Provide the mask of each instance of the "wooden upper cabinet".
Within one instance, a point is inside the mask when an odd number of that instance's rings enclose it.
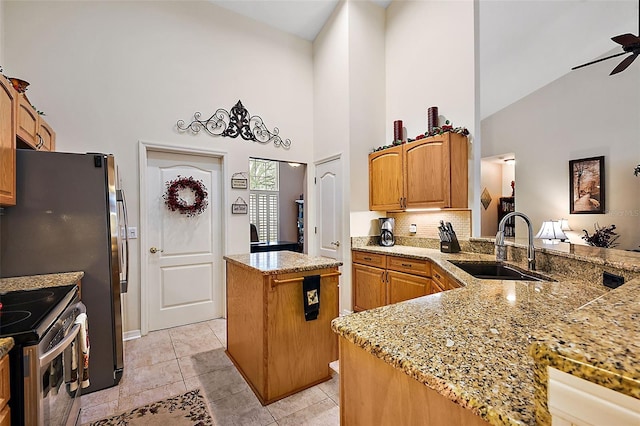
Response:
[[[29,147],[33,149],[40,150],[53,151],[55,147],[55,132],[37,112],[24,95],[20,95],[18,105],[18,116],[17,137]]]
[[[55,151],[55,133],[49,124],[40,117],[39,122],[38,133],[41,144],[39,149],[49,151]]]
[[[401,210],[403,207],[404,196],[403,191],[403,145],[397,146],[369,154],[369,209],[373,211],[394,210]]]
[[[409,208],[468,208],[468,149],[466,136],[449,132],[370,154],[369,158],[370,170],[370,210],[405,210]],[[401,188],[397,194],[397,184],[401,184]],[[401,170],[396,168],[401,164]]]
[[[16,138],[17,112],[18,94],[7,79],[0,75],[0,205],[8,206],[15,205],[16,201]]]
[[[451,132],[409,143],[405,145],[405,186],[406,208],[466,208],[468,204],[468,176],[467,137]]]

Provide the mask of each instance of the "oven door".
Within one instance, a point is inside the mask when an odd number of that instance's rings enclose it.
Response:
[[[25,415],[26,425],[51,426],[76,425],[79,418],[81,388],[78,376],[82,371],[82,352],[79,338],[81,325],[74,322],[77,315],[86,309],[81,302],[67,309],[52,328],[50,332],[60,335],[53,342],[45,345],[43,340],[39,345],[25,348],[25,358],[28,362],[30,373],[25,375]]]

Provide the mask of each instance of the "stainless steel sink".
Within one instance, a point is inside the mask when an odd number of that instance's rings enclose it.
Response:
[[[556,281],[552,279],[531,271],[526,271],[511,265],[493,261],[484,262],[478,261],[448,261],[478,279],[503,280]]]

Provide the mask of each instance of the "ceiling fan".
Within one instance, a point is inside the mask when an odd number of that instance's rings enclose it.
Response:
[[[615,67],[609,75],[616,74],[626,69],[640,54],[640,0],[639,1],[639,34],[638,36],[628,33],[612,37],[612,40],[622,46],[623,52],[593,61],[571,68],[573,70],[580,68],[629,53],[631,53],[631,55],[627,57]]]

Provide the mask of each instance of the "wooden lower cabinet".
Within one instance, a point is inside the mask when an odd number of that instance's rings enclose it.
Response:
[[[7,353],[0,361],[0,426],[7,426],[11,424],[10,408],[8,404],[10,398],[9,357]]]
[[[440,267],[436,265],[432,265],[432,279],[434,286],[434,293],[441,291],[445,291],[450,290],[461,287],[459,283]]]
[[[329,363],[338,359],[338,337],[331,329],[330,322],[338,316],[338,291],[339,273],[337,267],[285,274],[265,275],[254,269],[227,262],[227,353],[263,405],[268,404],[332,378]],[[320,310],[317,320],[305,321],[302,293],[302,280],[305,275],[329,275],[321,278],[320,291]]]
[[[410,425],[449,426],[483,426],[490,425],[485,420],[450,400],[404,373],[340,336],[340,426],[361,425],[395,425],[399,426]]]
[[[352,270],[352,279],[354,284],[353,289],[353,307],[354,311],[362,311],[382,306],[386,304],[386,292],[385,269],[368,266],[354,263]]]
[[[431,279],[426,277],[422,277],[394,271],[387,271],[388,289],[388,304],[392,304],[419,297],[427,295],[431,293]]]
[[[426,260],[404,258],[400,256],[367,253],[358,251],[352,251],[353,310],[357,312],[403,301],[430,294],[432,292],[430,276],[431,272],[430,262]]]

